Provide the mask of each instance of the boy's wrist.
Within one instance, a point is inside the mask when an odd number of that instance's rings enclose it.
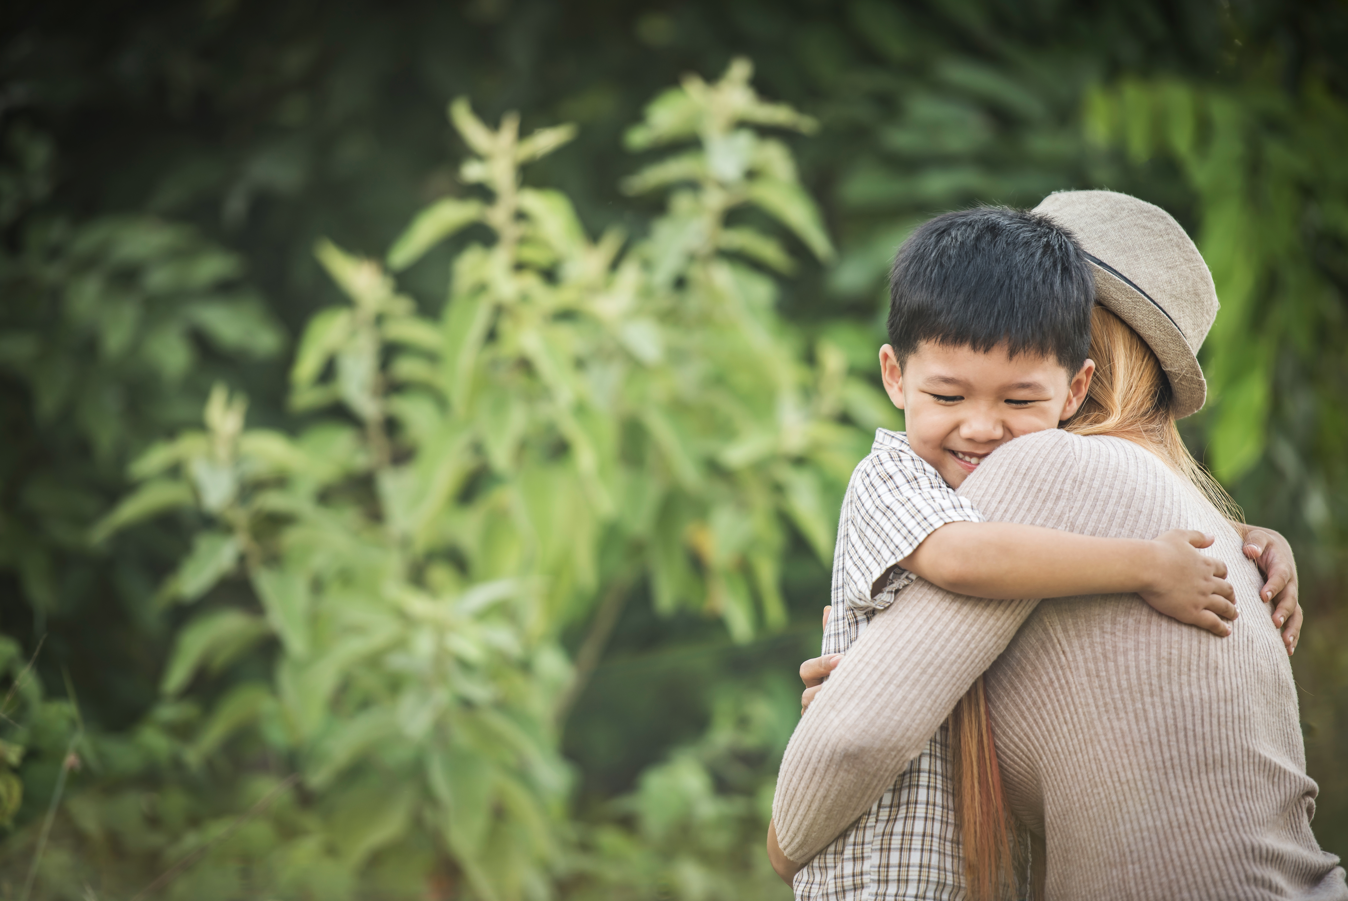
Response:
[[[1167,548],[1159,540],[1140,540],[1137,558],[1136,580],[1138,585],[1136,592],[1140,594],[1152,593],[1159,589]]]

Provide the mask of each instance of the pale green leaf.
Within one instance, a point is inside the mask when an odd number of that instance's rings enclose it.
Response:
[[[714,135],[704,140],[707,168],[712,178],[725,184],[737,185],[744,179],[755,151],[757,136],[749,129],[737,129],[727,134]]]
[[[481,851],[492,823],[492,809],[495,796],[494,767],[480,752],[453,743],[428,757],[428,781],[432,789],[449,810],[447,837],[458,854],[473,858]]]
[[[169,468],[201,455],[209,449],[209,439],[203,432],[189,432],[170,441],[157,441],[131,463],[127,469],[128,475],[137,481],[155,476]]]
[[[747,555],[754,586],[762,604],[764,625],[771,629],[780,629],[787,624],[788,614],[780,586],[780,572],[778,552],[775,548],[773,553],[754,552]]]
[[[316,742],[309,764],[306,768],[306,782],[316,791],[323,791],[340,775],[369,752],[397,741],[400,734],[395,712],[391,709],[380,706],[370,708],[347,718],[335,721]]]
[[[244,433],[240,438],[239,449],[241,454],[249,459],[252,474],[267,474],[303,472],[314,464],[312,459],[287,436],[272,430],[255,429]]]
[[[635,195],[648,192],[682,182],[697,184],[709,176],[706,158],[701,151],[690,151],[675,155],[645,167],[637,173],[622,180],[620,187],[626,193]]]
[[[390,784],[386,778],[372,774],[352,784],[344,784],[333,789],[327,798],[333,812],[326,822],[326,830],[340,849],[344,859],[354,868],[359,868],[376,852],[394,842],[410,829],[419,825],[413,820],[417,797],[411,784]]]
[[[450,197],[439,200],[422,210],[394,243],[388,252],[386,262],[391,270],[402,271],[412,265],[434,246],[471,224],[480,221],[485,207],[480,200]]]
[[[733,640],[739,644],[751,640],[755,631],[755,614],[753,600],[746,582],[742,575],[734,571],[722,571],[713,579],[711,601],[723,619]]]
[[[670,88],[659,95],[645,107],[645,122],[628,129],[623,139],[627,149],[636,151],[648,149],[661,144],[694,137],[702,118],[702,111],[697,102],[683,88]]]
[[[794,270],[794,261],[776,240],[753,229],[740,227],[723,228],[718,235],[718,247],[724,251],[737,253],[784,274],[788,274]]]
[[[1252,367],[1248,374],[1223,392],[1220,405],[1210,427],[1208,435],[1208,451],[1213,473],[1218,479],[1228,484],[1245,473],[1258,462],[1266,446],[1269,393],[1267,374],[1258,367]]]
[[[521,165],[529,163],[549,154],[574,139],[577,133],[577,127],[571,123],[539,129],[520,141],[516,149],[516,164]]]
[[[525,188],[519,192],[520,207],[544,241],[560,256],[564,258],[581,254],[587,245],[586,235],[572,204],[568,197],[559,191],[531,189]]]
[[[696,454],[686,441],[686,437],[677,424],[661,408],[649,407],[641,412],[641,420],[665,459],[672,474],[687,489],[695,489],[701,481],[701,473]]]
[[[800,185],[795,183],[765,178],[751,181],[746,189],[748,199],[791,229],[804,244],[822,261],[831,261],[834,255],[833,247],[825,231],[815,203]]]
[[[237,538],[232,534],[215,531],[206,531],[197,534],[194,539],[192,549],[173,577],[176,588],[175,595],[186,601],[194,601],[211,589],[222,578],[233,570],[238,562],[240,548]]]
[[[444,315],[444,353],[442,359],[446,384],[456,411],[465,412],[474,381],[474,370],[478,353],[494,315],[494,305],[484,293],[453,298]]]
[[[183,690],[201,668],[217,672],[271,632],[260,618],[237,609],[211,610],[195,618],[179,632],[160,685],[161,692],[169,696],[175,696]]]
[[[405,345],[433,353],[442,350],[442,336],[436,325],[422,318],[415,316],[386,317],[381,324],[381,333],[385,341]]]
[[[378,351],[372,336],[366,333],[349,343],[338,352],[336,359],[336,383],[342,400],[360,419],[368,421],[376,416],[379,408],[377,395],[378,363]]]
[[[832,505],[825,503],[823,491],[816,473],[802,467],[791,467],[782,474],[781,481],[785,496],[786,508],[793,522],[810,544],[822,562],[830,560],[834,549],[834,528],[836,524]]]
[[[212,756],[220,746],[241,729],[255,723],[264,711],[276,703],[269,685],[258,682],[245,682],[234,687],[218,702],[196,736],[191,748],[192,755],[199,761]]]
[[[299,658],[307,656],[310,649],[310,633],[309,620],[310,592],[308,575],[291,568],[259,567],[252,573],[252,580],[269,622],[280,637],[288,653]]]
[[[218,513],[230,505],[236,497],[238,488],[238,473],[231,463],[221,462],[209,456],[200,456],[192,459],[187,468],[202,508],[209,512]]]
[[[651,366],[661,363],[664,357],[664,343],[659,325],[655,320],[648,318],[635,318],[622,323],[618,330],[618,336],[624,346],[642,363]]]
[[[479,156],[489,156],[496,144],[496,135],[473,113],[469,100],[465,97],[459,97],[452,101],[449,107],[449,118],[467,145]]]
[[[292,386],[297,389],[309,386],[315,381],[334,354],[345,344],[351,331],[353,322],[350,308],[334,307],[319,312],[311,319],[302,336],[290,374]]]
[[[370,310],[383,310],[393,296],[393,283],[375,261],[351,255],[329,240],[323,239],[316,243],[315,255],[328,274],[357,306]]]
[[[196,500],[189,486],[181,480],[159,479],[142,484],[132,493],[119,502],[117,506],[95,525],[90,534],[90,540],[100,544],[117,531],[171,509],[194,507]]]

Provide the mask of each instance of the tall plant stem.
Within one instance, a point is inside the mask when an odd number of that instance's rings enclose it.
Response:
[[[21,901],[28,901],[37,876],[40,862],[46,847],[57,810],[64,791],[69,772],[75,764],[72,760],[75,746],[82,736],[82,730],[77,730],[68,743],[67,747],[40,834],[21,897]]]

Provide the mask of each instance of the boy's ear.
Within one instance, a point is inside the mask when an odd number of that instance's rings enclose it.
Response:
[[[1094,360],[1086,359],[1081,368],[1072,378],[1069,384],[1069,393],[1060,417],[1060,421],[1065,421],[1077,412],[1087,395],[1095,369]]]
[[[879,357],[882,373],[882,380],[887,394],[897,409],[904,410],[904,399],[902,381],[903,375],[901,366],[891,345],[887,344],[880,349]]]

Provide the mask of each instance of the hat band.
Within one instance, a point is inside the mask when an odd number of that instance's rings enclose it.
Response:
[[[1155,306],[1175,327],[1186,340],[1188,340],[1183,331],[1165,309],[1140,287],[1116,269],[1088,252],[1082,251],[1087,259],[1113,275],[1133,289]]]

